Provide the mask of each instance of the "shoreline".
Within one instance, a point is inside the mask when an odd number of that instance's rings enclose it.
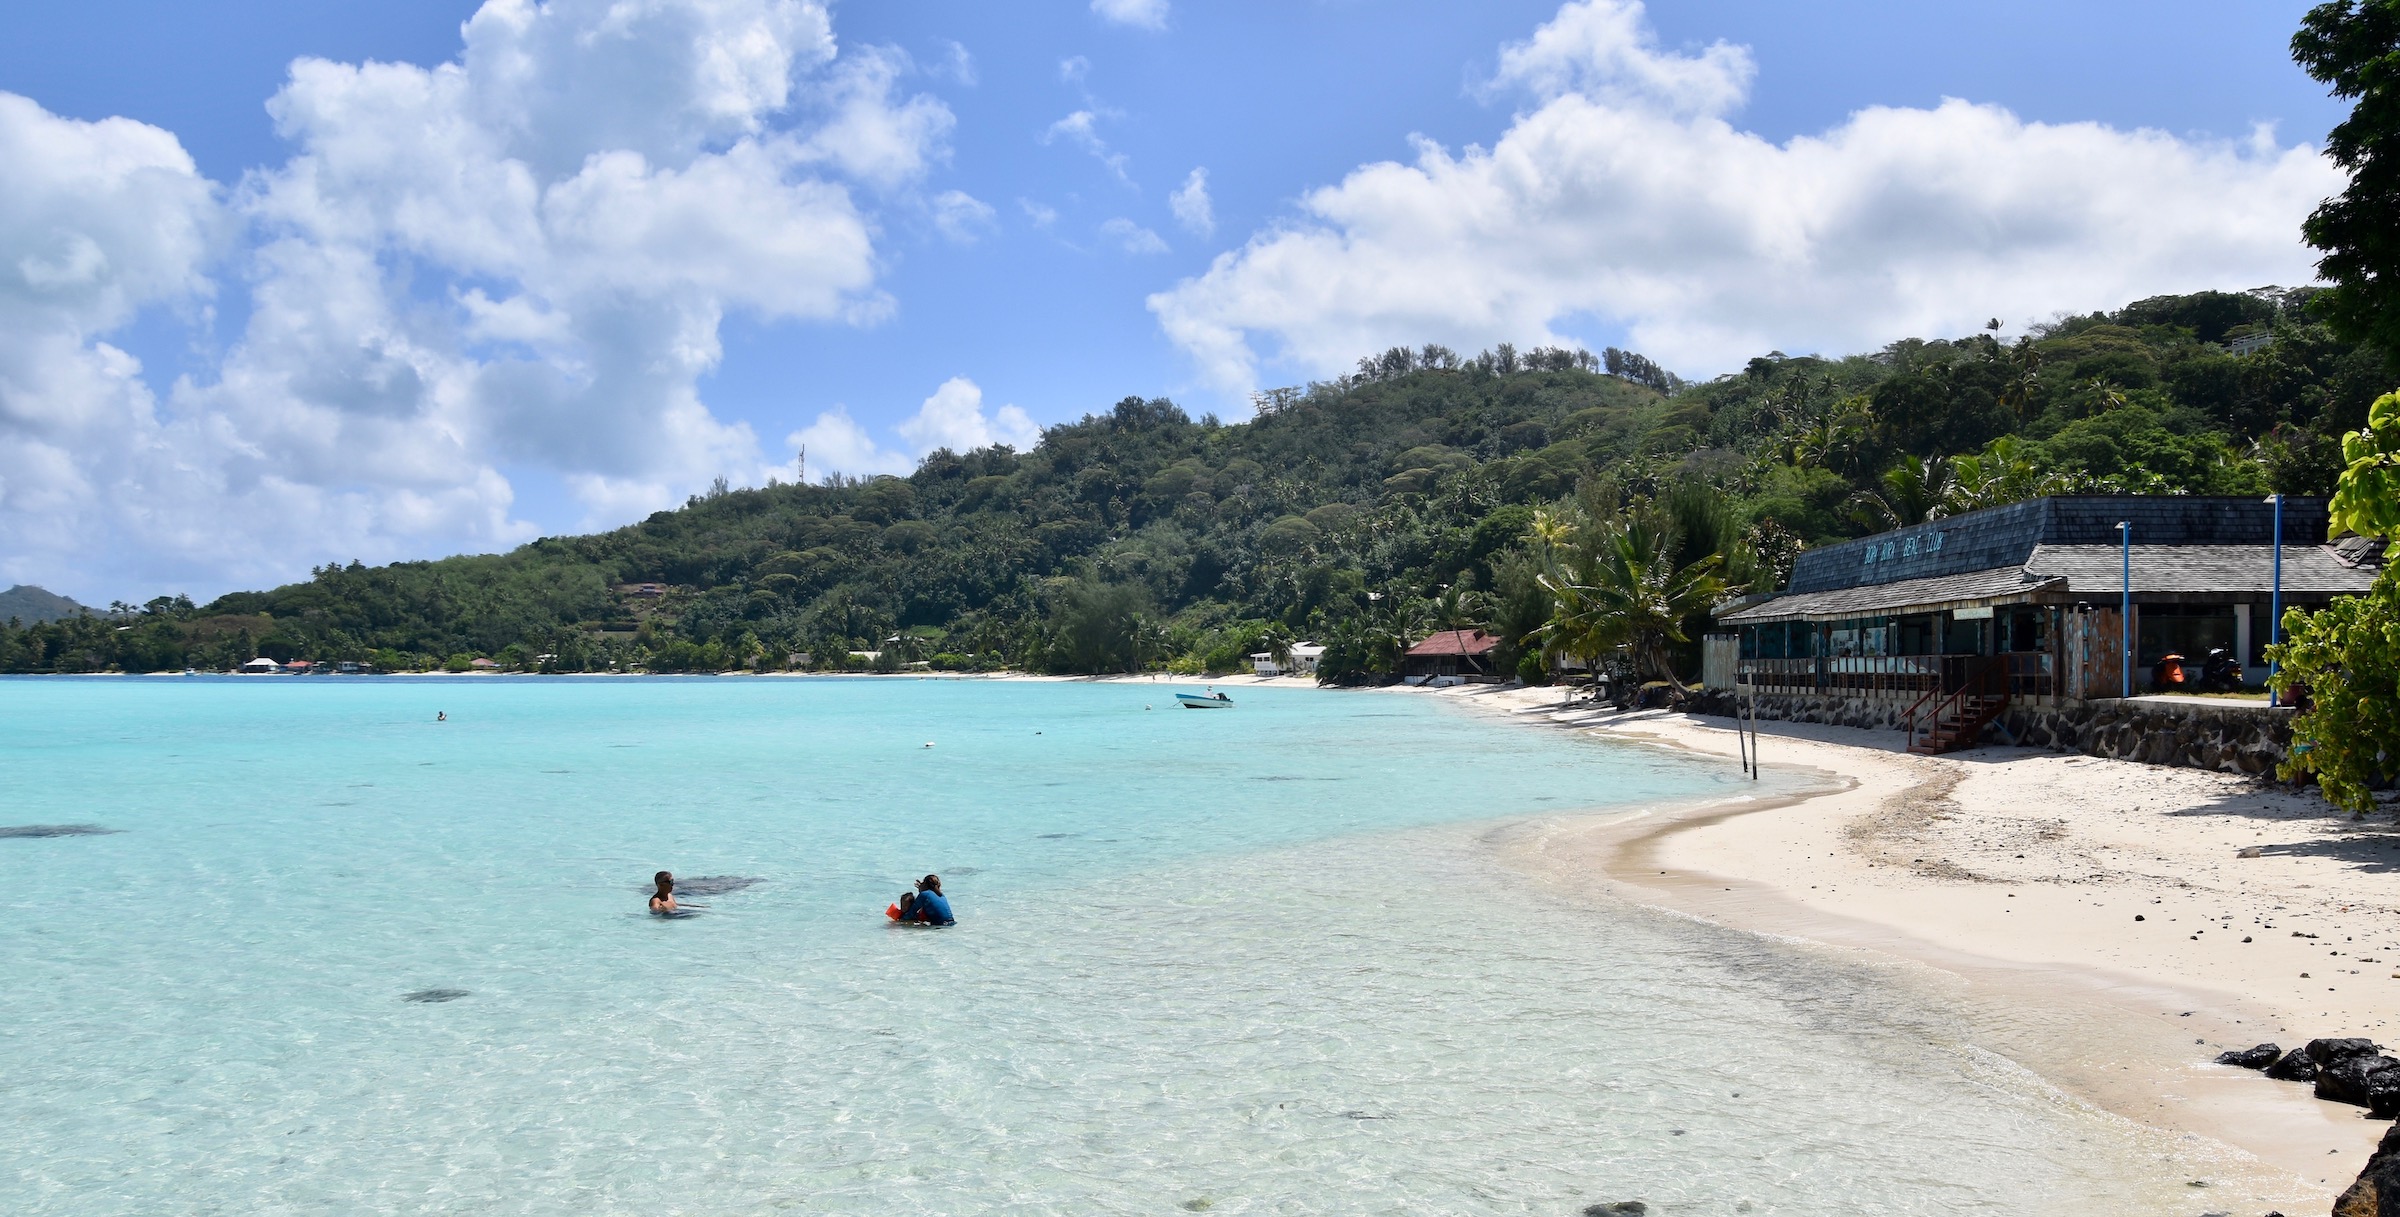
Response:
[[[2388,931],[2397,892],[2376,874],[2400,873],[2400,835],[2386,822],[2355,824],[2313,795],[2229,776],[2016,748],[1982,748],[1938,758],[1903,753],[1897,733],[1774,722],[1759,724],[1768,766],[1811,781],[1803,791],[1564,818],[1515,846],[1511,861],[1536,881],[1571,896],[1627,901],[1819,951],[1900,965],[1954,996],[1970,1041],[2029,1069],[2074,1098],[2129,1121],[2236,1150],[2228,1167],[2287,1206],[2328,1205],[2356,1174],[2388,1125],[2350,1106],[2316,1100],[2307,1087],[2212,1063],[2217,1052],[2271,1040],[2287,1048],[2337,1034],[2388,1038],[2400,987],[2400,936]],[[1530,725],[1589,731],[1621,741],[1735,759],[1731,727],[1670,712],[1559,711],[1557,690],[1472,687],[1433,691],[1465,708]]]

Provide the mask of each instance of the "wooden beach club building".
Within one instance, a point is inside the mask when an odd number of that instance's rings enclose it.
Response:
[[[2135,693],[2149,692],[2150,668],[2170,652],[2196,661],[2219,647],[2238,657],[2253,688],[2264,680],[2271,603],[2308,608],[2367,590],[2381,566],[2381,545],[2354,538],[2328,545],[2325,499],[2176,496],[2055,496],[1989,509],[1802,552],[1783,593],[1735,601],[1721,610],[1708,649],[1710,683],[1773,698],[1847,702],[1851,720],[1908,720],[1913,741],[1919,722],[1938,720],[1947,701],[1954,730],[1968,740],[2011,704],[2045,707],[2119,696],[2125,688],[2122,654],[2132,644]],[[2278,505],[2283,546],[2276,547]]]

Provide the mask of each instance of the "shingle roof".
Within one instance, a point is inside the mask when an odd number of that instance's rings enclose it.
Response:
[[[1480,655],[1489,652],[1497,645],[1498,639],[1479,631],[1452,630],[1434,634],[1409,649],[1407,654],[1411,656]]]
[[[2109,596],[2124,588],[2124,550],[2118,545],[2037,545],[2024,565],[1848,588],[1788,593],[1746,605],[1718,617],[1727,626],[1799,619],[1829,621],[1907,610],[1923,612],[1952,607],[2029,600],[2038,592]],[[2134,594],[2266,596],[2273,585],[2272,545],[2207,545],[2137,546],[2132,551],[2132,581]],[[2288,545],[2283,548],[2282,590],[2289,595],[2359,594],[2368,590],[2380,570],[2372,561],[2350,566],[2332,546]]]
[[[2273,545],[2182,545],[2145,547],[2137,543],[2132,550],[2132,580],[2134,593],[2267,594],[2274,583]],[[2069,593],[2098,594],[2120,591],[2124,582],[2123,549],[2115,545],[2043,545],[2036,547],[2025,569],[2043,577],[2066,579]],[[2345,566],[2326,545],[2286,545],[2283,552],[2282,588],[2294,594],[2356,594],[2368,590],[2378,572],[2372,565]]]
[[[1738,625],[1797,619],[1836,620],[1883,613],[1902,608],[1925,610],[1967,604],[1979,604],[2029,598],[2036,592],[2053,588],[2060,580],[2033,577],[2018,566],[1873,585],[1781,595],[1720,617],[1723,624]]]
[[[1959,574],[2026,564],[2037,545],[2110,545],[2118,541],[2117,522],[2130,522],[2135,546],[2271,545],[2276,506],[2251,496],[2103,496],[2051,496],[1939,519],[1911,527],[1807,550],[1797,557],[1787,586],[1800,593]],[[2291,496],[2282,505],[2286,543],[2313,541],[2327,534],[2326,499]]]

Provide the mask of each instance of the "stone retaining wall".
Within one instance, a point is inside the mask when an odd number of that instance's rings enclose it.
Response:
[[[2217,705],[2111,699],[2063,703],[2055,707],[2014,705],[1984,732],[1978,743],[2022,745],[2117,759],[2271,777],[2289,745],[2290,711],[2240,703]],[[1833,695],[1814,696],[1762,695],[1757,699],[1760,718],[1875,729],[1900,730],[1907,703]],[[1733,713],[1733,694],[1712,690],[1694,700],[1698,713],[1727,716]]]

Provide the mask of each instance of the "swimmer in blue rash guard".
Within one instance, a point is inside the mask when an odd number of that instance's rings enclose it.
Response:
[[[929,874],[918,882],[913,914],[916,919],[929,924],[946,926],[955,924],[951,907],[942,892],[939,875]]]

